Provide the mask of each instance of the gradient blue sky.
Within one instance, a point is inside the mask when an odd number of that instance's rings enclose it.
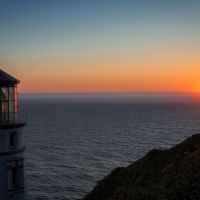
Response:
[[[97,64],[101,59],[110,60],[121,57],[120,62],[122,66],[117,66],[118,71],[124,71],[128,74],[144,65],[144,58],[150,63],[151,58],[147,58],[149,54],[153,54],[152,59],[157,59],[172,60],[169,69],[170,71],[172,66],[177,71],[181,70],[180,62],[177,64],[175,56],[181,61],[188,54],[188,60],[196,59],[195,66],[183,66],[186,74],[190,70],[197,72],[200,61],[197,57],[200,51],[200,0],[144,0],[140,1],[128,0],[100,0],[98,1],[90,0],[0,0],[0,67],[9,73],[25,80],[31,91],[39,91],[33,85],[29,84],[27,75],[37,78],[38,70],[43,74],[43,80],[48,81],[56,69],[61,72],[68,74],[65,78],[69,80],[69,67],[74,77],[79,76],[76,82],[65,83],[66,89],[61,91],[95,91],[95,87],[88,87],[95,83],[88,79],[93,75],[84,74],[80,76],[77,71],[90,71],[85,67],[91,64],[97,70],[92,73],[100,73],[100,68],[110,73],[109,62],[104,62],[102,66]],[[155,76],[151,75],[153,80],[157,75],[164,76],[154,66],[157,62],[146,64],[147,71],[151,68],[155,72]],[[120,77],[110,75],[111,84],[113,87],[105,91],[113,91],[119,86],[113,82]],[[133,85],[132,90],[129,84],[127,91],[145,91],[145,86],[136,88],[134,86],[136,83],[129,81]],[[163,89],[154,87],[152,83],[152,89],[147,87],[146,91],[158,91]],[[84,80],[88,84],[84,88],[77,86],[80,78],[80,86]],[[100,84],[96,91],[103,91],[106,86]],[[44,84],[43,91],[51,91]],[[127,59],[132,64],[131,67],[126,64]],[[126,84],[122,83],[121,91],[125,88]],[[137,76],[144,77],[139,70]],[[51,65],[53,59],[58,65]],[[22,91],[28,91],[28,88],[22,87]],[[170,90],[170,88],[165,87],[163,91]],[[167,71],[167,65],[162,68]],[[141,63],[134,67],[134,63]],[[103,80],[103,73],[99,83]],[[121,81],[125,80],[125,76]],[[176,91],[181,87],[177,87]]]

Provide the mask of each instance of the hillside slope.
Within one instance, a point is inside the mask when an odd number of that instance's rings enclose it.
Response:
[[[154,149],[150,151],[142,158],[125,168],[117,168],[110,173],[107,177],[100,181],[91,192],[87,194],[84,200],[130,200],[134,199],[138,200],[153,199],[167,200],[178,199],[184,200],[193,199],[200,199],[200,134],[196,134],[179,144],[167,150],[160,150]]]

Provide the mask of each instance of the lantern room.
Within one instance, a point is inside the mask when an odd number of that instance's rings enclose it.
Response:
[[[21,82],[17,79],[8,74],[2,70],[0,68],[0,123],[14,123],[17,121],[18,115],[18,99],[17,84]]]

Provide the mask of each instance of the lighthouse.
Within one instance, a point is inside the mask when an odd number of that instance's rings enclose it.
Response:
[[[24,113],[18,112],[18,95],[17,86],[20,82],[20,81],[7,73],[0,69],[0,199],[5,200],[27,200],[28,198],[27,186],[26,175],[25,152],[26,148],[23,142],[23,131],[24,127],[27,123],[26,117]]]

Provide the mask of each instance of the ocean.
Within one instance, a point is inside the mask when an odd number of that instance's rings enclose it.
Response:
[[[28,116],[28,124],[24,129],[24,142],[27,148],[26,152],[28,191],[30,200],[73,200],[82,198],[90,191],[91,191],[98,181],[102,179],[117,167],[125,167],[143,156],[150,150],[154,148],[161,149],[167,149],[181,142],[190,136],[196,133],[200,133],[200,98],[198,94],[180,93],[119,93],[107,94],[103,93],[85,94],[31,94],[19,93],[19,111],[26,111]]]

